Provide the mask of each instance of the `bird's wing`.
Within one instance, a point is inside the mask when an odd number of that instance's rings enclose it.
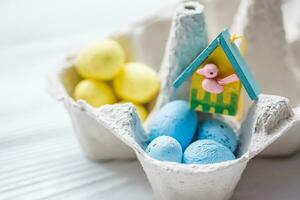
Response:
[[[221,85],[225,85],[230,83],[235,82],[239,80],[238,76],[236,74],[232,74],[222,79],[217,80],[217,82]]]

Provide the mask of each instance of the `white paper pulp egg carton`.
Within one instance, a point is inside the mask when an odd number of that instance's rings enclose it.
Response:
[[[84,101],[76,101],[71,97],[74,87],[81,79],[76,72],[71,58],[49,77],[48,89],[53,96],[64,104],[71,118],[75,132],[83,150],[89,158],[96,160],[119,159],[132,159],[137,157],[143,167],[157,199],[171,200],[194,199],[207,199],[214,200],[229,199],[241,176],[249,160],[260,153],[271,156],[289,155],[297,150],[300,144],[300,108],[291,109],[288,99],[279,96],[265,95],[260,95],[257,101],[253,102],[244,120],[240,125],[236,120],[232,122],[234,127],[240,127],[239,134],[239,145],[236,160],[207,165],[185,164],[159,161],[151,158],[144,151],[147,139],[147,134],[132,104],[122,104],[106,105],[99,108],[92,107]],[[159,71],[163,71],[162,77],[167,77],[174,79],[175,74],[163,68],[177,64],[178,60],[168,53],[177,48],[188,48],[185,42],[177,39],[178,35],[183,35],[187,42],[191,42],[188,38],[198,33],[199,29],[188,35],[171,33],[172,31],[181,30],[178,26],[185,20],[190,20],[191,12],[200,12],[192,17],[202,18],[203,7],[195,2],[181,8],[183,12],[187,12],[187,18],[182,18],[171,25],[171,15],[161,16],[155,16],[141,22],[128,27],[128,31],[124,31],[110,35],[122,44],[130,60],[143,62]],[[162,88],[158,97],[165,101],[172,91],[167,88]],[[160,66],[171,26],[171,31],[167,46],[164,60],[168,58],[173,58]],[[202,44],[200,40],[192,40],[195,46]],[[163,86],[167,79],[161,79]],[[159,107],[155,105],[153,112]],[[229,120],[226,116],[223,120]],[[162,66],[163,70],[158,68]]]
[[[220,163],[204,165],[175,163],[173,162],[166,162],[153,159],[146,154],[143,148],[146,134],[135,110],[132,104],[107,105],[92,111],[97,118],[98,122],[111,131],[111,133],[135,151],[138,159],[141,163],[154,192],[156,199],[171,200],[179,200],[186,199],[190,200],[205,199],[216,200],[229,199],[241,176],[249,160],[264,150],[274,142],[276,142],[287,130],[291,129],[291,123],[299,122],[299,116],[293,115],[286,98],[276,96],[260,95],[258,100],[251,107],[246,119],[241,126],[239,148],[237,155],[237,159]]]
[[[252,107],[257,108],[257,103],[261,109],[248,112],[248,116],[240,133],[246,132],[250,136],[254,136],[255,142],[244,150],[244,152],[240,158],[234,161],[218,165],[206,166],[189,166],[177,165],[155,161],[146,156],[142,150],[133,144],[134,140],[124,142],[124,138],[120,137],[125,130],[116,129],[110,125],[105,123],[104,117],[112,114],[119,109],[120,105],[113,105],[97,108],[92,107],[84,101],[75,101],[71,96],[73,89],[80,79],[75,70],[72,58],[66,61],[58,70],[49,76],[48,89],[53,96],[64,104],[70,116],[75,132],[83,150],[89,158],[96,160],[119,159],[131,159],[136,157],[135,152],[145,169],[151,182],[169,182],[168,176],[172,179],[173,173],[178,174],[178,182],[169,185],[170,189],[185,185],[192,184],[192,180],[199,181],[198,186],[202,179],[214,182],[216,176],[223,174],[224,178],[228,177],[230,182],[237,182],[242,171],[248,160],[258,153],[262,151],[262,155],[275,156],[289,155],[297,150],[300,144],[300,135],[299,131],[300,125],[300,108],[290,109],[287,100],[281,97],[267,96],[260,96],[261,99],[253,103]],[[160,13],[138,23],[128,26],[128,29],[112,34],[109,36],[119,41],[124,48],[130,60],[143,62],[158,71],[160,67],[165,65],[160,65],[163,56],[171,25],[171,16],[168,12],[162,13]],[[162,190],[162,187],[156,184],[152,184],[155,190]],[[114,120],[119,121],[125,117],[116,115]],[[220,189],[225,190],[230,184],[226,186],[226,180]],[[157,173],[161,175],[165,180],[151,175]],[[267,101],[267,104],[259,104],[261,101]],[[275,129],[273,122],[279,123]],[[196,178],[201,175],[209,178]],[[216,197],[221,194],[213,192]],[[260,131],[255,133],[254,127]],[[207,189],[196,187],[200,190],[205,190]],[[169,197],[162,192],[163,197]],[[267,141],[258,141],[263,138]],[[111,108],[108,113],[107,107]],[[197,194],[195,193],[188,193],[191,195]],[[254,149],[253,145],[258,148]],[[191,185],[190,188],[195,188]],[[248,141],[243,140],[244,143]]]

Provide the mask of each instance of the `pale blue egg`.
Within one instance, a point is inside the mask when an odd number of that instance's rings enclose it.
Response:
[[[204,139],[205,140],[198,140],[189,145],[185,151],[184,152],[183,159],[183,163],[190,164],[208,164],[217,163],[221,162],[235,159],[235,157],[233,153],[225,146],[217,142],[212,140],[208,140]]]
[[[215,119],[209,119],[199,123],[198,128],[198,138],[199,140],[204,139],[208,139],[213,140],[222,144],[227,147],[233,152],[236,150],[237,144],[237,137],[233,129],[226,123],[222,121]]]
[[[171,137],[167,136],[160,136],[155,139],[148,145],[146,149],[146,153],[151,157],[158,160],[164,161],[177,162],[181,163],[182,159],[183,152],[181,146],[177,140]]]
[[[196,131],[197,121],[197,116],[195,111],[189,108],[188,102],[181,100],[176,100],[166,104],[166,105],[161,108],[151,120],[148,125],[149,137],[149,142],[150,142],[157,137],[164,135],[170,136],[176,139],[181,145],[183,150],[190,144]]]

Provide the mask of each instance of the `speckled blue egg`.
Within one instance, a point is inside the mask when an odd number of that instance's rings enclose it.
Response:
[[[199,123],[198,132],[198,138],[199,140],[204,139],[208,139],[213,140],[222,144],[227,147],[233,152],[236,150],[237,144],[237,137],[233,129],[226,123],[222,121],[215,119],[208,119],[210,120],[203,121]]]
[[[217,142],[212,140],[208,140],[204,139],[205,140],[198,140],[189,145],[185,151],[184,152],[183,159],[183,163],[192,164],[208,164],[217,163],[221,162],[235,159],[235,157],[233,153],[225,146]]]
[[[146,151],[146,153],[151,157],[158,160],[164,161],[177,162],[181,163],[182,159],[183,152],[181,146],[177,140],[171,137],[167,136],[161,136],[156,138],[147,146]]]
[[[183,150],[190,144],[196,131],[197,121],[197,117],[196,112],[190,109],[187,102],[183,100],[176,100],[166,104],[166,105],[161,108],[151,120],[148,125],[149,137],[149,141],[151,141],[157,137],[164,135],[170,136],[176,139],[181,145]]]

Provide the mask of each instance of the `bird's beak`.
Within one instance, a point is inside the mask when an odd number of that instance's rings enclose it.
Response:
[[[204,75],[204,70],[205,69],[201,68],[197,70],[196,73],[202,75]]]

